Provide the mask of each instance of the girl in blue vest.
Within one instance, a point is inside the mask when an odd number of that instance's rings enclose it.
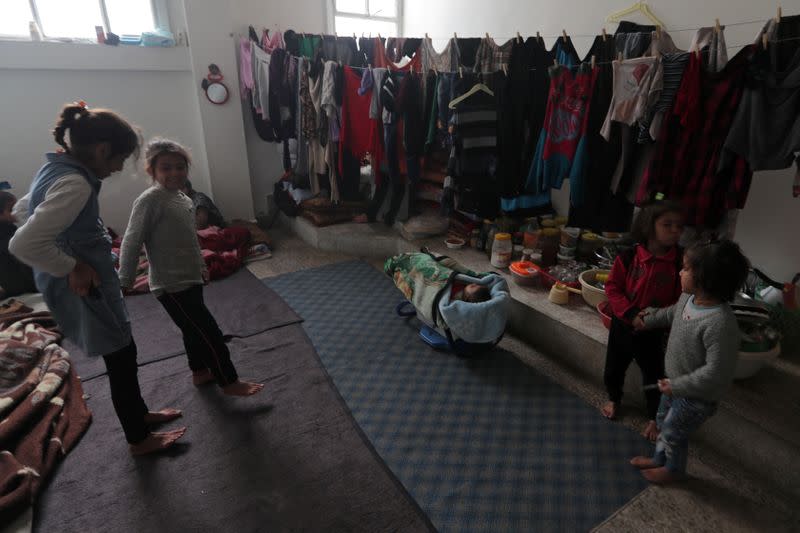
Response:
[[[149,411],[141,395],[138,381],[137,352],[111,251],[111,240],[100,218],[98,197],[102,180],[121,170],[126,159],[139,151],[140,135],[126,120],[110,110],[90,110],[81,102],[64,106],[53,134],[63,151],[46,154],[46,162],[34,178],[29,194],[29,217],[10,242],[10,251],[21,260],[33,267],[36,283],[61,330],[91,356],[103,356],[107,368],[113,405],[133,454],[138,455],[166,449],[184,434],[186,427],[158,433],[151,432],[148,426],[167,422],[181,416],[181,411],[170,409],[154,412]]]

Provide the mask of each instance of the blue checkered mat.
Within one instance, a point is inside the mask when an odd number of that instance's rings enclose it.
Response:
[[[394,307],[403,297],[389,278],[364,262],[346,262],[288,274],[264,281],[305,319],[304,326],[342,397],[375,449],[440,531],[586,531],[598,524],[642,490],[647,484],[627,462],[630,456],[650,453],[650,447],[639,435],[600,416],[597,410],[521,362],[508,352],[499,348],[484,358],[467,360],[432,350],[418,337],[419,321],[396,317]]]

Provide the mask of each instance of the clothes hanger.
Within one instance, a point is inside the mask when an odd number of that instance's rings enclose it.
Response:
[[[455,109],[458,103],[460,103],[479,91],[482,91],[486,93],[491,96],[495,96],[493,92],[489,87],[482,83],[477,83],[466,93],[458,97],[451,101],[448,105],[449,109]]]
[[[635,13],[640,13],[655,25],[665,27],[662,21],[654,15],[645,2],[640,1],[627,8],[611,14],[607,16],[606,21],[609,22],[618,22],[626,16]]]

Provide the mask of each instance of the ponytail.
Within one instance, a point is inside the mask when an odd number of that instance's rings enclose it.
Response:
[[[122,117],[113,111],[105,109],[90,110],[83,101],[66,105],[62,108],[59,119],[53,131],[54,140],[63,148],[65,152],[83,161],[88,156],[87,151],[92,145],[105,142],[109,143],[111,148],[111,156],[123,155],[128,156],[134,154],[138,156],[141,139],[138,130]],[[65,139],[69,130],[69,142]]]

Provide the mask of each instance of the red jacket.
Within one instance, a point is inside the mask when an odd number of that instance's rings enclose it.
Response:
[[[613,314],[618,318],[629,323],[641,309],[649,307],[665,307],[671,305],[677,301],[682,292],[679,275],[678,249],[674,247],[666,254],[658,257],[649,252],[645,246],[637,245],[632,258],[627,266],[621,255],[616,258],[606,285],[605,290]]]

